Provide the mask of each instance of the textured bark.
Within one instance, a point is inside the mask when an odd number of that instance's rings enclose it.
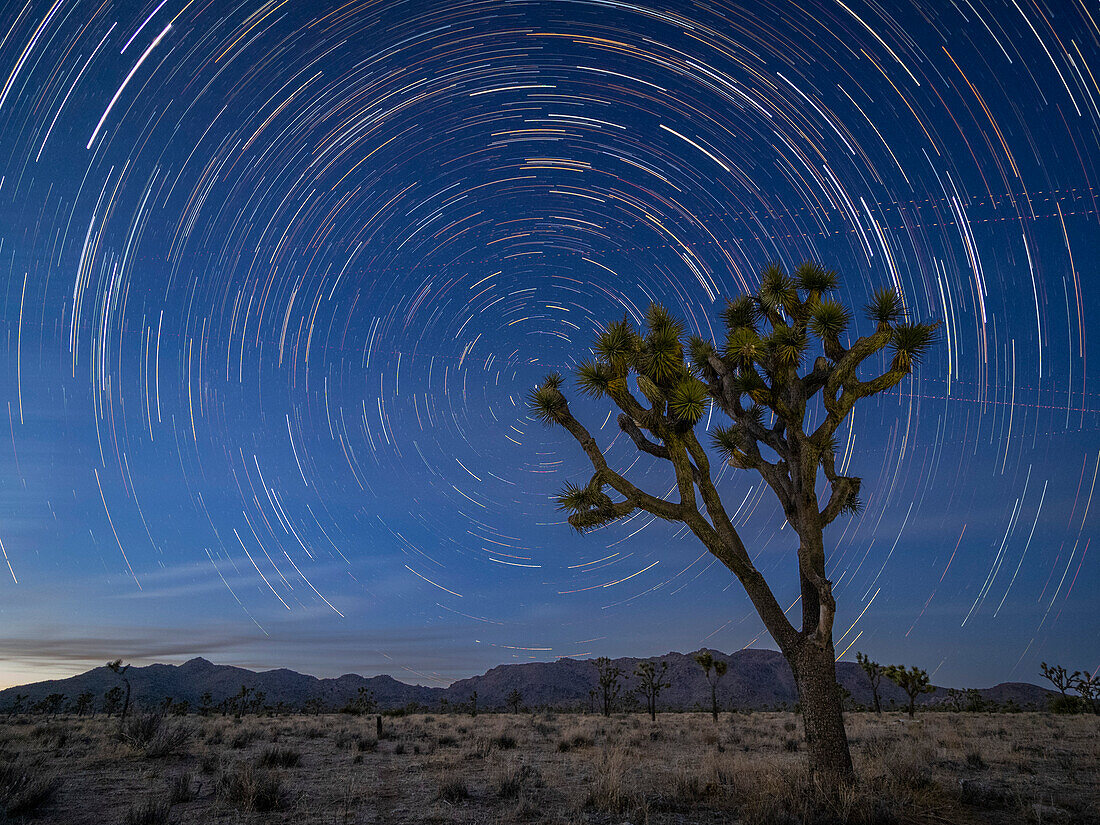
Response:
[[[843,720],[841,695],[836,679],[835,658],[831,644],[826,649],[808,640],[788,656],[797,684],[809,755],[809,763],[816,779],[828,785],[849,782],[855,778]]]

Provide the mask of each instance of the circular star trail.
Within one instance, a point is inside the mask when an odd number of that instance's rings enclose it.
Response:
[[[194,654],[316,672],[372,671],[443,683],[503,661],[769,644],[737,581],[683,532],[642,515],[584,537],[573,535],[549,497],[567,481],[588,477],[575,443],[528,418],[523,396],[541,375],[577,364],[602,324],[664,303],[696,333],[713,337],[724,300],[754,287],[763,264],[816,260],[842,273],[842,300],[858,308],[877,285],[897,288],[915,318],[941,322],[940,345],[902,387],[857,409],[841,440],[847,473],[863,476],[868,507],[827,534],[838,601],[837,650],[921,663],[941,681],[1033,679],[1040,658],[1095,670],[1096,490],[1100,459],[1093,308],[1097,305],[1100,26],[1086,2],[784,3],[566,1],[129,3],[31,2],[4,6],[0,24],[0,258],[4,435],[0,447],[3,649],[11,674],[106,657],[178,659]],[[786,605],[798,597],[790,529],[760,480],[726,467],[720,485],[755,561]],[[576,403],[617,465],[655,494],[668,491],[668,474],[618,435],[605,407]]]

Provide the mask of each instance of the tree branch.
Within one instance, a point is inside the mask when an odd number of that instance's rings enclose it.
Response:
[[[635,506],[661,518],[683,521],[683,507],[647,493],[636,487],[618,473],[610,469],[602,452],[587,429],[576,420],[568,409],[568,404],[562,396],[562,407],[556,419],[578,442],[590,460],[600,481],[616,490]]]

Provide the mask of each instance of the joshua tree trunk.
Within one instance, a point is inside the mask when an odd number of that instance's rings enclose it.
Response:
[[[124,722],[130,706],[131,692],[131,685],[128,679],[124,679],[126,690],[124,703],[120,720],[120,722]]]
[[[836,680],[835,657],[831,643],[826,649],[808,639],[788,659],[795,676],[811,764],[815,773],[826,781],[849,780],[854,773],[843,721],[841,699]]]

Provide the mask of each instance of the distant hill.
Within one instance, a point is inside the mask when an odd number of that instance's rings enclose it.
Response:
[[[265,693],[268,705],[282,702],[296,709],[311,700],[320,700],[329,709],[337,709],[358,697],[360,688],[368,689],[383,709],[400,708],[414,702],[431,709],[441,708],[443,700],[452,705],[464,703],[476,690],[480,709],[504,708],[510,692],[518,689],[526,706],[565,709],[587,707],[598,680],[593,661],[565,658],[552,662],[500,665],[479,676],[460,680],[445,688],[410,685],[384,675],[367,678],[352,674],[322,679],[285,669],[258,672],[196,658],[178,666],[159,664],[130,668],[127,675],[132,685],[135,704],[156,707],[167,697],[197,706],[203,694],[209,692],[215,704],[237,693],[242,686]],[[776,651],[748,649],[729,654],[711,650],[713,658],[729,662],[728,674],[719,682],[718,695],[722,709],[762,709],[791,706],[798,700],[794,678],[783,657]],[[692,655],[672,652],[649,660],[667,662],[670,685],[660,696],[659,707],[667,709],[710,708],[709,686]],[[88,690],[100,701],[105,692],[121,682],[105,665],[68,679],[37,682],[0,691],[0,712],[11,706],[16,694],[26,694],[32,703],[57,692],[71,699]],[[1029,683],[1003,683],[979,691],[985,699],[1004,703],[1010,699],[1021,707],[1044,708],[1053,692]],[[839,683],[852,694],[855,703],[871,705],[871,688],[859,665],[840,661],[837,666]],[[904,706],[906,699],[902,691],[884,679],[880,691],[884,706]],[[947,688],[937,687],[935,692],[919,697],[921,705],[940,703],[947,697]],[[632,674],[640,658],[621,658],[612,661],[627,675]],[[623,680],[627,690],[636,683],[632,677]]]

